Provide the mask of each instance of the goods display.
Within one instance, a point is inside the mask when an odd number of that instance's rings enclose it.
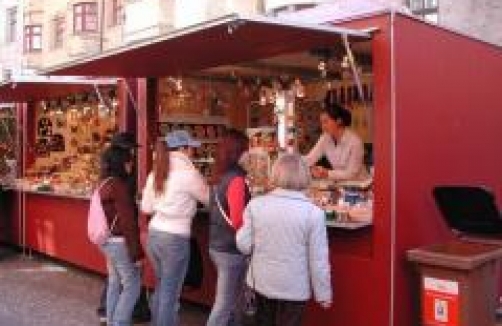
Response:
[[[16,176],[16,167],[17,161],[16,157],[17,153],[16,134],[17,130],[16,125],[16,119],[12,108],[0,109],[0,184],[10,184]]]
[[[250,148],[240,161],[248,173],[248,181],[253,195],[264,193],[270,188],[269,180],[272,166],[281,151],[298,151],[304,155],[314,146],[322,132],[319,119],[325,100],[334,101],[341,104],[351,111],[353,119],[352,129],[362,137],[365,142],[371,142],[370,110],[369,97],[372,91],[371,76],[364,76],[365,101],[363,101],[355,84],[346,80],[337,80],[329,82],[321,79],[308,82],[304,86],[298,78],[282,77],[286,82],[279,84],[272,79],[246,85],[234,78],[224,82],[211,82],[210,78],[167,78],[159,80],[159,101],[157,131],[157,136],[163,136],[171,131],[179,129],[187,131],[203,145],[195,151],[194,164],[210,182],[213,175],[214,160],[218,144],[218,139],[227,127],[238,125],[245,126],[250,142]],[[347,223],[371,223],[373,210],[372,203],[371,185],[333,184],[328,180],[316,180],[307,195],[328,213],[327,217],[332,221]],[[227,107],[245,109],[237,119],[231,115]],[[298,85],[301,85],[301,94],[298,93]],[[248,94],[243,97],[238,94]]]
[[[99,176],[99,155],[116,130],[116,110],[111,99],[107,98],[105,104],[101,103],[95,98],[86,94],[78,94],[69,99],[48,102],[42,101],[37,104],[34,117],[35,121],[34,157],[33,162],[29,163],[24,178],[17,181],[17,186],[34,191],[48,191],[64,195],[72,195],[87,196],[98,180]]]

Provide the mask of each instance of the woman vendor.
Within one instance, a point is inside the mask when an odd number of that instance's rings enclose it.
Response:
[[[362,141],[358,135],[350,129],[352,119],[351,112],[336,103],[332,103],[327,102],[320,116],[321,127],[323,132],[316,144],[305,157],[306,161],[312,168],[312,175],[317,178],[326,178],[337,181],[346,180],[367,180],[369,176],[364,165],[364,146]],[[324,156],[331,165],[331,169],[315,165]]]

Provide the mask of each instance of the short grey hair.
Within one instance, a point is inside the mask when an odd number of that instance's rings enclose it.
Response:
[[[309,168],[304,159],[298,154],[281,154],[273,166],[270,179],[272,186],[290,190],[295,190],[300,191],[308,188],[311,182],[311,176]]]

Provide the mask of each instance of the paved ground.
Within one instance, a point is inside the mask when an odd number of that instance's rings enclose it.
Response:
[[[36,256],[31,258],[24,257],[9,249],[0,246],[0,326],[75,326],[100,325],[95,313],[95,311],[103,281],[101,277]],[[181,317],[181,326],[203,326],[207,317],[207,310],[184,302]]]

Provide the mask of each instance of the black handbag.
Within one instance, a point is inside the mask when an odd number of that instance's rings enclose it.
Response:
[[[253,221],[252,214],[250,214],[251,238],[252,239],[251,252],[248,259],[248,268],[250,273],[251,279],[251,287],[245,282],[241,293],[242,299],[241,306],[241,321],[244,326],[258,326],[258,322],[257,318],[258,312],[258,304],[257,295],[255,289],[255,280],[252,262],[253,255],[255,242]]]

